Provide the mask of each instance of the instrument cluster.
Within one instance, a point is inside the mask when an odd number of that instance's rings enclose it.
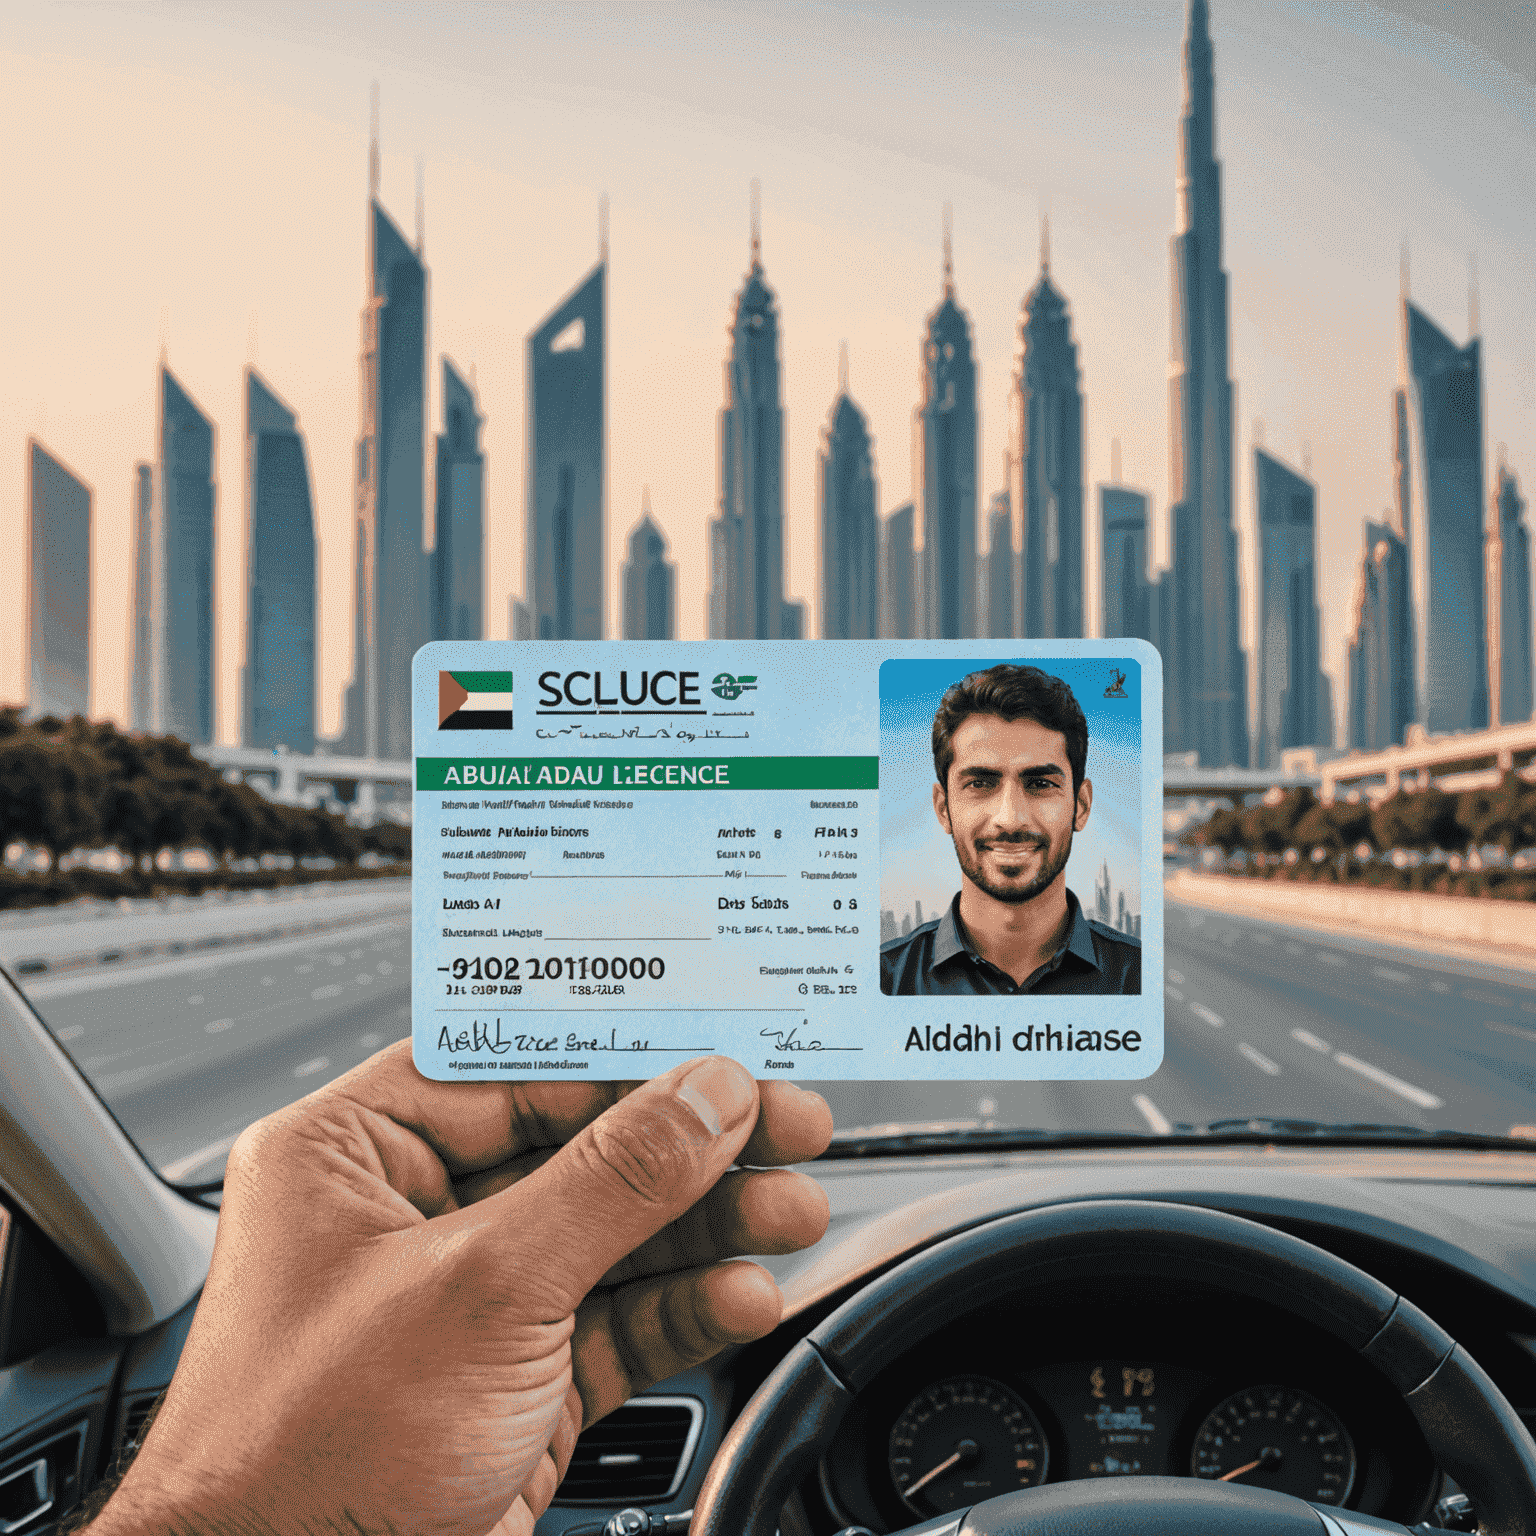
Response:
[[[1184,1325],[1166,1312],[1144,1329],[1104,1328],[1085,1315],[1063,1316],[1049,1341],[1011,1330],[1003,1316],[954,1324],[903,1359],[862,1395],[820,1467],[820,1494],[830,1520],[888,1532],[1042,1482],[1135,1475],[1188,1476],[1274,1489],[1312,1502],[1410,1521],[1424,1517],[1439,1480],[1417,1427],[1397,1394],[1351,1353],[1293,1320],[1262,1308],[1235,1339],[1224,1326],[1220,1308]]]

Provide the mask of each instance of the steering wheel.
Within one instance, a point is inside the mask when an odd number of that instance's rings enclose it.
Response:
[[[863,1288],[792,1348],[751,1399],[722,1443],[695,1502],[690,1536],[773,1536],[784,1501],[815,1467],[857,1394],[895,1360],[947,1321],[1016,1289],[1070,1285],[1090,1277],[1163,1278],[1207,1285],[1277,1305],[1353,1348],[1401,1392],[1438,1464],[1467,1492],[1477,1511],[1483,1536],[1521,1536],[1536,1531],[1536,1444],[1500,1390],[1464,1349],[1418,1308],[1364,1272],[1314,1245],[1246,1219],[1199,1207],[1139,1200],[1102,1200],[1035,1208],[968,1229],[911,1257]],[[1271,1490],[1189,1478],[1144,1476],[1068,1481],[1012,1492],[908,1528],[894,1536],[1081,1536],[1124,1532],[1142,1536],[1333,1536],[1409,1529],[1376,1517],[1323,1507]]]

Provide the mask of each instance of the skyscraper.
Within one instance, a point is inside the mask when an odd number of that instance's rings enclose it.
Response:
[[[212,742],[214,730],[214,542],[215,534],[214,425],[162,364],[157,552],[160,573],[155,581],[154,648],[157,665],[156,730],[196,745]]]
[[[647,487],[642,493],[642,517],[630,535],[627,560],[620,573],[623,598],[623,639],[675,639],[676,619],[676,566],[666,558],[667,540],[652,517]]]
[[[914,503],[908,500],[882,520],[880,532],[881,546],[881,638],[909,639],[918,637],[916,590],[916,556],[914,548]]]
[[[876,481],[867,419],[848,393],[846,348],[840,359],[839,390],[823,432],[818,458],[818,511],[821,536],[821,627],[823,639],[873,639],[879,636],[879,534]]]
[[[473,389],[445,356],[443,363],[444,432],[436,436],[435,539],[432,561],[433,583],[433,639],[484,640],[484,458],[478,437],[482,423]]]
[[[1347,644],[1346,667],[1348,682],[1348,740],[1351,747],[1371,752],[1402,743],[1414,713],[1412,615],[1408,551],[1403,537],[1387,522],[1365,522],[1362,556],[1354,603],[1354,634]]]
[[[153,467],[145,462],[136,465],[132,491],[133,583],[129,621],[129,642],[128,651],[130,674],[128,709],[130,730],[149,731],[154,729],[155,662],[154,641],[154,619],[155,521]]]
[[[603,248],[598,263],[527,339],[528,431],[526,591],[533,639],[603,639],[606,583],[605,304],[607,253]]]
[[[1010,492],[1005,490],[993,494],[987,512],[988,550],[982,561],[984,572],[985,633],[991,638],[1009,638],[1016,634],[1014,607],[1014,580],[1018,559],[1014,549]]]
[[[924,543],[918,571],[921,634],[930,638],[970,638],[979,634],[977,610],[977,462],[978,450],[977,375],[968,316],[956,303],[947,209],[944,234],[943,297],[928,319],[921,354],[921,400],[915,415],[916,485],[920,487]]]
[[[1408,533],[1417,624],[1417,704],[1420,720],[1431,733],[1485,728],[1489,720],[1485,587],[1482,411],[1480,395],[1480,339],[1474,336],[1461,348],[1403,296],[1411,509]]]
[[[28,713],[34,718],[51,715],[61,718],[88,713],[90,690],[90,554],[92,489],[35,439],[28,439],[27,585],[29,674]]]
[[[247,583],[246,652],[241,677],[241,744],[270,749],[282,744],[295,753],[312,753],[315,741],[316,669],[316,551],[312,497],[305,447],[295,415],[251,367],[246,370],[245,511],[245,554]]]
[[[1515,475],[1501,462],[1499,469],[1499,482],[1494,501],[1501,551],[1499,628],[1500,658],[1499,676],[1500,720],[1504,724],[1518,723],[1533,717],[1531,578],[1529,534],[1522,517],[1525,507]]]
[[[784,582],[783,418],[776,301],[765,279],[754,184],[750,269],[736,303],[731,329],[731,351],[725,365],[725,401],[720,417],[720,498],[718,515],[710,521],[710,589],[707,601],[709,638],[802,638],[803,605],[786,601]]]
[[[1027,637],[1074,638],[1084,635],[1083,526],[1083,407],[1078,360],[1065,299],[1050,280],[1048,223],[1042,222],[1040,276],[1022,305],[1018,370],[1014,378],[1014,408],[1018,415],[1017,499],[1023,513],[1022,632]]]
[[[1254,451],[1259,553],[1258,724],[1260,767],[1278,767],[1283,748],[1331,743],[1331,718],[1325,731],[1320,653],[1320,615],[1316,600],[1316,491],[1313,484],[1258,446]]]
[[[1102,570],[1101,632],[1105,638],[1140,638],[1156,644],[1152,618],[1152,589],[1148,577],[1149,553],[1149,496],[1144,492],[1119,484],[1100,484],[1099,491]]]
[[[1205,766],[1247,765],[1248,755],[1246,662],[1240,644],[1236,533],[1233,520],[1233,385],[1229,376],[1227,277],[1222,267],[1221,169],[1215,155],[1213,54],[1207,0],[1191,0],[1185,55],[1185,110],[1182,118],[1177,231],[1171,242],[1174,306],[1170,388],[1170,513],[1172,528],[1171,599],[1165,653],[1165,745],[1170,752],[1195,750]]]
[[[421,227],[414,250],[379,202],[379,145],[376,123],[370,150],[370,193],[368,213],[367,297],[362,315],[360,427],[356,466],[354,640],[353,677],[345,692],[342,747],[357,755],[399,760],[411,756],[410,666],[415,650],[429,635],[426,558],[423,547],[426,353],[428,274],[422,258]]]

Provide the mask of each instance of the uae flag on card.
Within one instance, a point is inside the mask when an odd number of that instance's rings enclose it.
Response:
[[[498,671],[439,671],[439,730],[511,730],[513,726],[513,673]]]

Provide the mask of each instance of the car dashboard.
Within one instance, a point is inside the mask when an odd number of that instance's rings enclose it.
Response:
[[[883,1534],[1015,1488],[1065,1479],[1144,1474],[1247,1478],[1321,1503],[1409,1523],[1431,1516],[1436,1500],[1451,1491],[1396,1390],[1350,1350],[1278,1306],[1124,1272],[1056,1294],[1003,1292],[944,1320],[860,1392],[824,1456],[781,1511],[781,1536],[828,1536],[852,1524]],[[1152,1145],[1142,1148],[860,1158],[812,1165],[832,1207],[829,1234],[808,1252],[763,1260],[785,1290],[786,1316],[773,1334],[656,1385],[588,1430],[537,1536],[596,1536],[617,1509],[641,1507],[666,1531],[678,1534],[730,1424],[789,1348],[871,1280],[944,1237],[1030,1207],[1107,1198],[1170,1201],[1218,1209],[1284,1230],[1337,1254],[1407,1296],[1465,1345],[1528,1422],[1536,1424],[1536,1158],[1520,1152]],[[196,1302],[131,1337],[112,1332],[64,1256],[26,1216],[15,1215],[1,1310],[12,1340],[31,1325],[32,1352],[0,1369],[0,1518],[8,1523],[36,1507],[41,1475],[55,1480],[52,1507],[14,1525],[14,1536],[45,1531],[129,1450],[174,1370]]]
[[[782,1513],[782,1536],[830,1536],[850,1524],[888,1533],[1017,1488],[1067,1479],[1143,1475],[1239,1477],[1320,1503],[1409,1523],[1433,1518],[1435,1502],[1458,1489],[1438,1468],[1399,1393],[1353,1351],[1283,1308],[1163,1279],[1128,1283],[1119,1275],[1057,1294],[1009,1294],[946,1321],[860,1392],[831,1445]],[[583,1436],[578,1502],[570,1502],[571,1478],[538,1526],[538,1536],[595,1536],[609,1512],[628,1504],[681,1522],[731,1421],[789,1348],[861,1287],[919,1249],[961,1230],[1032,1206],[1125,1197],[1205,1205],[1281,1229],[1341,1256],[1412,1299],[1472,1352],[1528,1423],[1536,1425],[1536,1162],[1523,1154],[1256,1147],[879,1158],[814,1166],[834,1215],[828,1237],[810,1254],[764,1260],[786,1290],[786,1318],[773,1335],[657,1386],[655,1393],[699,1403],[704,1422],[670,1497],[645,1496],[614,1458],[647,1438],[644,1398],[621,1411],[632,1427],[606,1421]]]

